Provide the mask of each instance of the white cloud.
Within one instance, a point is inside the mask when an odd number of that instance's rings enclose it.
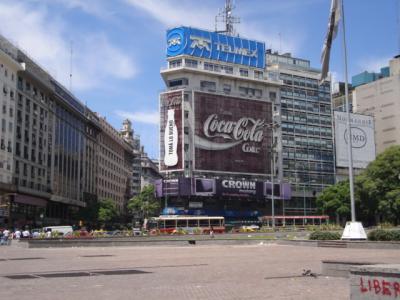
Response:
[[[125,0],[125,2],[146,12],[161,23],[168,27],[181,25],[184,24],[188,26],[200,27],[201,28],[205,26],[205,24],[213,24],[216,12],[213,9],[205,9],[199,6],[194,6],[194,2],[180,1],[178,6],[174,0],[165,0],[161,1],[157,0]]]
[[[17,3],[7,0],[3,0],[0,4],[0,16],[1,24],[0,33],[7,37],[25,52],[46,69],[59,81],[66,86],[69,86],[70,55],[70,40],[67,36],[71,31],[63,22],[53,17],[47,9],[42,6]],[[90,89],[101,86],[111,78],[116,79],[126,79],[131,78],[136,74],[137,70],[132,58],[128,56],[112,44],[104,34],[81,32],[74,35],[73,48],[73,89],[81,90]]]
[[[380,72],[381,68],[389,65],[389,60],[392,58],[389,56],[385,57],[378,57],[380,58],[374,57],[365,57],[359,61],[357,65],[361,72],[363,71],[376,72]]]
[[[118,110],[114,112],[116,113],[115,114],[122,118],[127,119],[129,119],[134,122],[144,123],[154,125],[158,125],[159,123],[159,113],[158,111],[148,112],[130,112]]]
[[[179,7],[174,0],[165,0],[161,1],[157,0],[125,0],[126,3],[145,12],[162,24],[167,27],[179,26],[180,25],[190,26],[207,29],[206,24],[214,24],[216,16],[218,12],[218,7],[212,6],[202,7],[186,1],[179,2]],[[242,20],[241,24],[237,24],[237,32],[242,36],[248,38],[266,42],[267,48],[271,47],[276,50],[281,50],[284,52],[294,52],[298,49],[298,45],[302,37],[298,30],[296,37],[290,36],[290,41],[283,34],[281,40],[278,35],[279,31],[277,26],[267,26],[258,22],[252,21],[250,15],[246,20]]]

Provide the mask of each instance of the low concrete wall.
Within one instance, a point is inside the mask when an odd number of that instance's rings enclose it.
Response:
[[[381,300],[386,299],[400,299],[400,264],[391,265],[386,265],[360,266],[351,268],[350,273],[350,299],[355,300],[373,300],[377,299]]]
[[[27,240],[19,242],[21,243],[25,243],[25,247],[32,248],[80,247],[102,247],[125,246],[182,246],[205,245],[209,245],[213,244],[218,245],[251,245],[274,242],[275,240],[258,238],[250,239],[241,238],[235,239],[228,238],[224,239],[220,238],[200,237],[193,238],[189,237],[181,238],[166,238],[162,239],[148,238],[115,238],[93,239],[82,239],[66,240],[62,239],[52,240]]]
[[[327,260],[325,260],[323,261],[322,262],[322,275],[336,277],[350,277],[350,271],[353,267],[363,265],[375,265],[380,263],[374,262],[350,261]]]

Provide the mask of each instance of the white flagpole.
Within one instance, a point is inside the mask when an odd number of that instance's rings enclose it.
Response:
[[[348,150],[349,172],[350,193],[351,203],[351,221],[356,222],[355,208],[354,189],[353,163],[352,148],[352,140],[350,120],[350,111],[348,95],[348,79],[347,56],[346,38],[345,33],[345,17],[343,0],[342,1],[342,17],[343,35],[342,33],[343,39],[344,63],[345,73],[345,102],[347,115],[346,130],[347,128]]]

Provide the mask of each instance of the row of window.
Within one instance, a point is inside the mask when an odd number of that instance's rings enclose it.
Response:
[[[284,97],[292,97],[312,101],[314,101],[331,102],[331,98],[329,93],[320,92],[312,90],[308,90],[298,89],[286,86],[281,88],[281,95]]]
[[[332,136],[332,128],[328,127],[319,127],[315,126],[305,125],[290,123],[283,123],[282,125],[282,129],[283,133],[290,133],[306,135],[311,135],[331,138]]]
[[[308,160],[306,159],[316,160],[329,161],[333,161],[333,152],[331,151],[326,151],[314,149],[294,148],[283,148],[282,155],[284,159],[301,159]]]
[[[286,109],[305,110],[311,112],[318,113],[331,114],[331,107],[329,104],[319,103],[312,102],[295,99],[295,100],[282,97],[281,100],[281,104],[282,108]]]
[[[334,171],[334,164],[331,162],[317,162],[300,160],[292,160],[284,159],[283,162],[283,169],[286,170],[295,170],[304,172],[308,171],[319,172],[328,172],[333,173]]]
[[[289,171],[284,171],[283,174],[285,179],[289,180],[290,182],[297,183],[308,184],[308,185],[312,184],[316,184],[331,185],[335,183],[334,180],[334,175],[332,174],[314,174],[304,173]]]
[[[281,109],[281,116],[283,121],[293,122],[300,123],[306,123],[314,125],[320,125],[331,126],[332,124],[332,120],[331,116],[322,115],[306,113],[306,112],[289,111],[285,109]]]
[[[330,82],[324,82],[324,83],[320,85],[318,81],[318,80],[310,78],[293,75],[289,74],[281,73],[280,78],[285,84],[290,85],[309,88],[316,89],[320,91],[330,93]]]
[[[297,136],[283,135],[282,138],[282,142],[283,146],[294,147],[308,147],[312,148],[329,149],[333,149],[333,141],[330,139],[323,139],[308,137]]]
[[[226,74],[233,74],[234,70],[232,66],[214,63],[208,62],[204,62],[204,70],[215,72],[223,72]],[[187,67],[194,68],[198,68],[199,63],[197,60],[191,59],[185,59],[185,66]],[[169,68],[178,68],[182,66],[182,59],[177,59],[175,60],[171,60],[169,63]],[[241,68],[239,70],[239,75],[243,77],[249,77],[249,69]],[[264,79],[264,73],[261,71],[255,70],[254,73],[254,78],[259,79]]]

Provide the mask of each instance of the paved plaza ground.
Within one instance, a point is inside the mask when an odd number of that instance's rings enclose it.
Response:
[[[0,299],[32,300],[37,299],[72,299],[76,300],[103,299],[156,299],[160,300],[179,299],[349,299],[349,284],[347,279],[321,276],[317,278],[300,276],[304,268],[320,274],[322,260],[351,260],[399,263],[400,255],[398,250],[345,249],[289,246],[268,243],[256,245],[207,245],[132,247],[27,249],[14,246],[0,247]]]

